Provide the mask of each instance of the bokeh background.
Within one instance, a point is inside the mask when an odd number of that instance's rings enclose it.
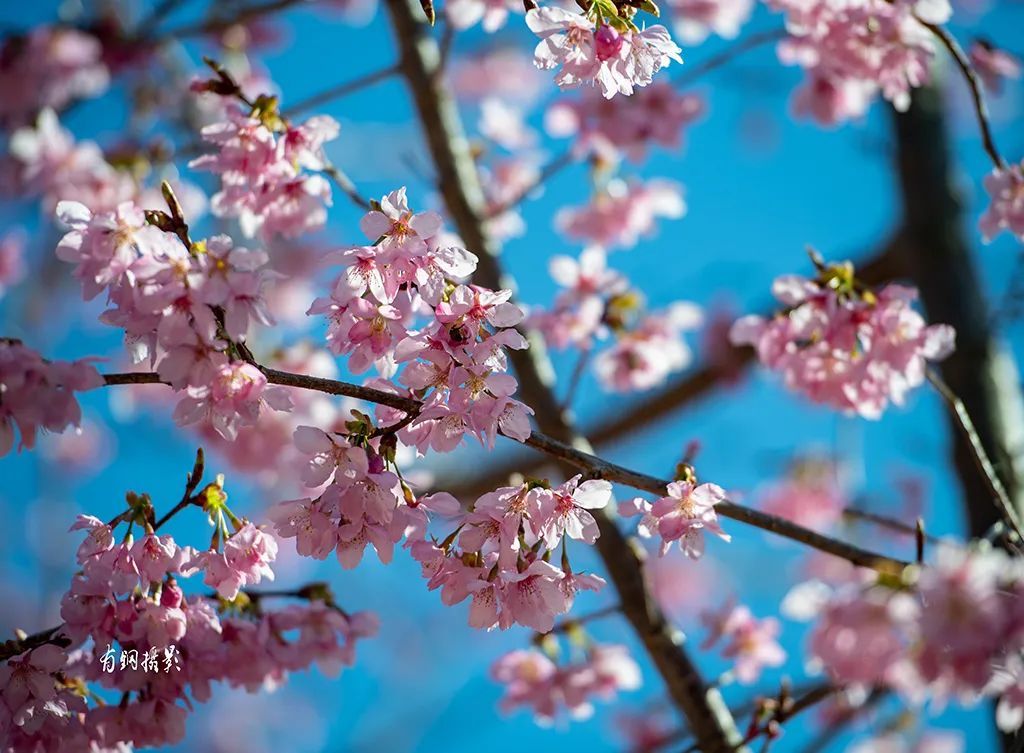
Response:
[[[679,151],[655,150],[645,166],[624,165],[625,172],[684,182],[689,213],[682,220],[662,222],[658,234],[609,260],[645,291],[652,308],[687,299],[714,311],[759,312],[769,304],[769,283],[778,273],[810,271],[804,248],[810,243],[829,258],[865,258],[877,251],[899,221],[891,116],[878,104],[863,121],[833,130],[792,119],[787,102],[802,74],[780,65],[770,44],[748,53],[693,85],[710,109]],[[660,708],[664,697],[660,681],[621,618],[604,619],[590,628],[596,637],[633,646],[645,685],[587,721],[541,730],[525,712],[507,716],[496,709],[501,688],[488,678],[488,667],[501,653],[529,643],[527,631],[481,633],[466,626],[466,605],[446,609],[424,586],[417,566],[403,551],[385,568],[369,553],[358,570],[345,572],[334,562],[299,561],[285,544],[277,571],[281,587],[326,578],[346,608],[375,610],[381,617],[381,635],[360,645],[357,664],[335,680],[310,671],[272,693],[251,695],[222,688],[191,720],[185,751],[515,751],[537,748],[621,750],[628,745],[618,729],[621,714]],[[606,449],[603,455],[639,470],[668,475],[690,440],[700,440],[699,471],[753,505],[763,485],[783,475],[792,458],[814,452],[838,458],[850,499],[891,515],[909,514],[908,486],[918,489],[930,533],[961,535],[965,525],[941,402],[925,387],[878,422],[844,418],[791,396],[770,376],[756,369],[714,394]],[[59,598],[69,583],[77,537],[65,532],[78,512],[113,517],[126,490],[147,491],[164,510],[175,501],[200,439],[173,427],[166,401],[130,401],[108,389],[84,395],[86,421],[80,436],[43,436],[38,450],[0,458],[0,629],[38,630],[57,621]],[[118,334],[97,323],[100,301],[85,304],[51,255],[58,232],[33,202],[13,199],[0,203],[0,232],[19,225],[30,234],[29,277],[0,300],[0,334],[21,338],[51,358],[106,356],[113,368],[123,363]],[[806,567],[806,552],[727,520],[733,544],[714,541],[699,564],[672,557],[656,564],[660,593],[670,614],[695,642],[704,637],[696,615],[734,593],[760,616],[777,613],[781,598]],[[370,196],[407,185],[414,206],[436,206],[428,158],[402,80],[390,79],[318,110],[340,120],[342,133],[327,153]],[[338,9],[297,8],[278,17],[278,35],[253,56],[283,93],[285,105],[394,61],[390,30],[381,12],[358,24]],[[556,290],[545,269],[550,255],[581,250],[558,234],[552,217],[558,206],[583,203],[589,191],[586,167],[578,164],[558,174],[522,211],[529,232],[506,244],[502,261],[518,281],[521,302],[548,304]],[[938,76],[944,91],[968,222],[973,227],[986,201],[979,182],[989,168],[963,84],[941,55]],[[1024,331],[1005,301],[1019,267],[1020,246],[1005,237],[976,251],[983,283],[1008,347],[1021,357]],[[984,35],[1012,51],[1024,53],[1024,2],[969,0],[958,5],[951,27],[963,39]],[[100,99],[78,104],[63,120],[76,136],[114,145],[127,125],[126,91],[117,87]],[[1012,82],[991,104],[1001,150],[1010,158],[1024,156],[1020,82]],[[921,726],[960,730],[970,750],[990,750],[994,739],[989,713],[983,708],[922,717]],[[233,508],[256,520],[275,497],[212,454],[208,469],[225,472]],[[629,410],[629,400],[607,395],[589,373],[577,393],[576,414],[585,428]],[[494,38],[472,29],[455,39],[456,56],[504,43],[529,52],[534,39],[517,17]],[[326,248],[360,241],[358,212],[338,195],[319,241]],[[0,2],[0,29],[23,29],[58,17],[57,2]],[[766,672],[757,688],[773,688],[785,676],[801,681],[804,626],[785,621],[782,641],[791,658],[783,668]],[[531,125],[541,130],[544,109],[556,93],[543,71],[521,82]],[[435,469],[442,485],[489,461],[470,448]],[[843,533],[908,557],[913,543],[854,526]],[[787,726],[782,750],[796,750],[817,731],[810,715]],[[181,541],[204,536],[200,514],[180,515],[171,529]],[[694,66],[732,43],[713,38],[683,55]],[[780,27],[780,18],[759,6],[744,33]],[[198,73],[203,45],[189,41],[174,52]],[[579,615],[614,601],[610,591],[576,602]],[[710,678],[727,667],[716,655],[702,655],[701,666]],[[728,700],[742,703],[755,689],[731,685],[723,690]],[[544,137],[537,151],[554,156],[567,144]],[[555,355],[563,386],[574,359]],[[466,101],[463,112],[471,129],[478,119],[477,105]],[[704,351],[700,334],[690,337],[699,365]],[[288,332],[287,338],[318,337],[315,330]],[[857,733],[856,729],[833,743],[841,751]],[[877,712],[883,719],[898,708],[889,702]],[[208,188],[205,176],[182,174]],[[174,20],[188,21],[188,5]]]

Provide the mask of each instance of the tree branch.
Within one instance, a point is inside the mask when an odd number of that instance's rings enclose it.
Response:
[[[477,279],[491,288],[512,287],[497,262],[498,245],[484,230],[486,199],[455,104],[439,73],[442,62],[439,48],[428,32],[417,0],[387,0],[386,6],[393,25],[403,69],[435,165],[440,189],[450,216],[467,247],[479,256]],[[633,626],[663,678],[676,705],[680,708],[707,753],[719,753],[730,749],[741,737],[729,712],[717,691],[707,687],[682,646],[680,633],[671,626],[649,595],[639,556],[606,513],[597,516],[601,534],[596,546],[618,591],[624,614]],[[560,441],[584,444],[559,406],[551,388],[552,370],[540,345],[510,354],[519,381],[521,397],[535,410],[539,427]]]

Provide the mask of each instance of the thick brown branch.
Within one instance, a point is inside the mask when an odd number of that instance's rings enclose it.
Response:
[[[490,288],[514,287],[503,273],[497,260],[498,246],[485,230],[485,196],[455,104],[445,86],[441,75],[442,58],[435,40],[430,36],[417,0],[387,0],[386,5],[393,25],[403,69],[435,165],[440,189],[450,216],[467,247],[480,257],[476,279]],[[673,701],[681,709],[706,753],[719,753],[729,749],[741,737],[717,690],[708,689],[681,644],[681,636],[670,626],[648,593],[640,560],[610,517],[602,514],[597,517],[601,532],[597,548],[617,589],[624,612],[665,681]],[[551,386],[552,371],[541,346],[514,352],[510,356],[519,381],[520,395],[536,412],[539,427],[559,441],[584,444],[559,406]]]

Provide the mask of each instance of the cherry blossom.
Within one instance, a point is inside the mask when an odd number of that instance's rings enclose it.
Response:
[[[625,516],[642,515],[639,532],[645,539],[656,535],[661,538],[659,554],[663,557],[677,540],[682,552],[692,559],[699,559],[704,553],[704,530],[712,533],[727,542],[732,538],[720,528],[714,506],[726,499],[725,491],[715,484],[707,483],[697,485],[691,482],[676,481],[669,484],[667,488],[668,495],[649,504],[639,499],[628,505],[620,505],[619,512]]]
[[[81,425],[81,410],[74,393],[93,389],[103,384],[102,378],[89,360],[46,362],[41,356],[18,341],[0,338],[0,456],[7,455],[14,445],[16,427],[20,439],[19,449],[32,449],[35,445],[37,434],[40,430],[62,432],[68,427]]]
[[[928,325],[912,307],[918,291],[898,285],[888,285],[875,294],[863,295],[853,288],[852,266],[832,265],[823,271],[823,279],[811,280],[794,275],[776,278],[772,294],[789,309],[768,321],[758,316],[745,316],[732,325],[731,342],[755,346],[760,362],[781,374],[787,386],[815,402],[877,420],[890,402],[902,405],[908,392],[924,382],[928,362],[944,359],[953,349],[955,331],[947,325]]]
[[[900,111],[909,107],[911,90],[930,81],[929,65],[935,54],[935,44],[931,33],[921,22],[944,23],[951,14],[951,7],[943,1],[928,4],[907,2],[888,3],[881,0],[847,3],[818,0],[809,3],[774,0],[769,5],[786,14],[786,27],[790,36],[777,47],[782,62],[806,68],[811,78],[797,99],[796,109],[828,125],[862,114],[872,96],[878,91]]]
[[[655,25],[640,31],[621,32],[611,25],[596,24],[584,16],[551,5],[528,11],[526,21],[530,29],[542,39],[534,53],[535,66],[542,69],[561,68],[554,80],[561,89],[598,84],[604,97],[609,99],[618,94],[631,95],[636,87],[648,86],[652,81],[654,74],[674,60],[681,63],[680,51],[663,26]]]
[[[610,248],[616,247],[631,248],[642,238],[654,234],[656,218],[679,219],[685,214],[686,207],[682,197],[682,188],[679,184],[666,180],[654,179],[646,182],[613,180],[584,207],[561,209],[556,217],[556,225],[570,238]]]
[[[593,714],[592,697],[610,700],[620,691],[634,690],[641,685],[640,670],[622,645],[592,645],[583,661],[559,666],[538,650],[519,650],[505,655],[495,662],[490,671],[494,679],[505,686],[505,694],[501,701],[502,708],[508,711],[521,707],[531,708],[537,721],[545,725],[551,724],[564,712],[575,720],[586,719]]]
[[[969,50],[969,58],[974,69],[982,79],[987,89],[995,93],[1001,93],[1005,81],[1021,79],[1022,73],[1022,65],[1020,60],[1008,51],[996,48],[990,44],[983,41],[976,41]]]
[[[984,180],[985,189],[990,198],[990,204],[982,216],[979,223],[983,238],[987,243],[1004,231],[1019,239],[1024,239],[1024,163],[994,169]]]
[[[103,51],[100,42],[96,37],[73,28],[40,26],[33,29],[23,36],[7,35],[0,50],[0,87],[5,93],[4,101],[0,105],[0,122],[7,127],[24,124],[40,111],[47,108],[59,110],[77,99],[91,98],[102,94],[109,84],[109,72],[102,59]]]
[[[674,19],[673,27],[681,40],[689,45],[700,44],[712,33],[727,39],[735,38],[752,13],[754,3],[749,0],[671,0],[668,4]]]
[[[8,289],[22,281],[26,275],[26,266],[24,257],[25,247],[25,239],[24,234],[18,231],[13,231],[0,237],[0,299],[4,296]]]
[[[756,619],[747,607],[727,601],[719,612],[704,613],[701,620],[710,628],[710,635],[701,647],[708,648],[724,641],[722,653],[725,658],[735,660],[733,671],[739,683],[746,685],[756,682],[764,667],[781,667],[787,656],[777,640],[781,627],[777,619],[772,618]]]
[[[445,12],[453,27],[460,30],[466,29],[480,23],[485,31],[489,33],[497,31],[505,25],[510,12],[522,12],[524,6],[516,0],[454,0],[443,5]]]
[[[699,95],[680,92],[669,83],[658,81],[626,98],[605,99],[592,89],[583,90],[579,98],[559,100],[545,112],[545,127],[549,134],[558,137],[574,136],[574,152],[584,154],[591,151],[614,158],[621,153],[634,162],[643,161],[650,143],[669,149],[678,149],[682,144],[685,130],[705,115],[706,105]]]

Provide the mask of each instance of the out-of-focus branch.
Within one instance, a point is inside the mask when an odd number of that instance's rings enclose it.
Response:
[[[978,439],[1005,491],[1010,506],[1019,514],[1024,507],[1024,474],[1020,454],[1024,444],[1024,411],[1018,370],[1010,353],[997,341],[964,226],[960,197],[954,187],[955,177],[940,88],[934,86],[916,90],[907,113],[894,113],[899,184],[904,207],[908,260],[930,321],[948,323],[956,329],[956,350],[939,365],[942,378],[970,417]],[[962,429],[961,418],[955,410],[948,413],[954,465],[959,478],[971,536],[983,537],[1004,517],[992,502],[993,491],[987,473],[979,467],[975,445]]]
[[[1024,489],[1020,453],[1024,443],[1024,408],[1021,398],[1018,372],[1011,355],[996,340],[964,227],[961,201],[954,187],[955,179],[939,88],[931,87],[917,90],[907,113],[895,114],[899,182],[904,206],[907,236],[906,255],[930,321],[948,323],[956,329],[956,351],[941,363],[939,371],[950,393],[957,397],[974,427],[974,440],[965,434],[959,410],[948,413],[953,436],[953,457],[961,483],[972,536],[983,536],[1003,517],[992,503],[994,492],[987,472],[980,466],[975,444],[979,443],[1005,493],[1008,504],[1019,515],[1024,506]]]
[[[485,196],[455,104],[440,75],[443,60],[436,41],[430,36],[417,0],[387,0],[386,5],[393,25],[404,72],[436,169],[439,186],[450,216],[468,248],[480,257],[477,280],[490,287],[512,287],[497,262],[498,245],[485,230]],[[706,686],[682,645],[682,637],[669,623],[649,595],[640,557],[610,517],[604,514],[598,516],[601,535],[596,546],[618,591],[622,608],[667,685],[671,697],[682,712],[707,753],[731,750],[740,735],[718,692]],[[552,371],[542,347],[512,352],[512,362],[519,380],[521,398],[535,410],[539,428],[561,442],[586,444],[575,432],[566,413],[561,410],[551,386]]]

